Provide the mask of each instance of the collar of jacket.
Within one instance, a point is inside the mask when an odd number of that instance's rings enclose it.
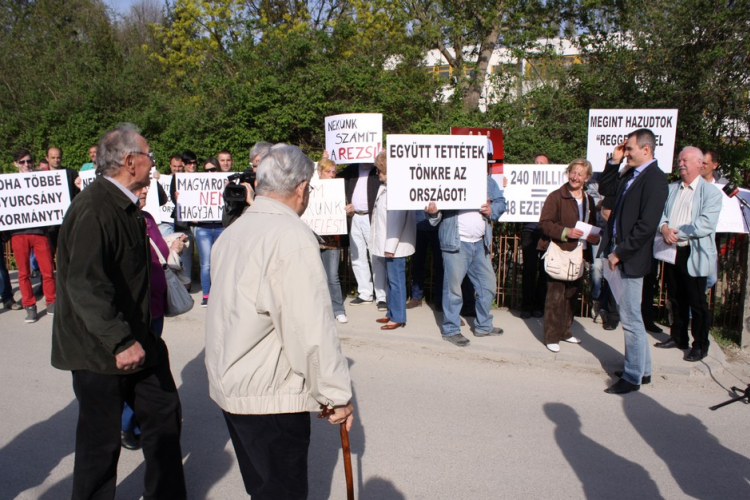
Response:
[[[282,202],[269,197],[261,196],[256,196],[255,200],[252,206],[248,208],[247,212],[256,213],[262,213],[293,216],[296,218],[301,220],[298,214],[290,207]]]
[[[100,176],[93,182],[102,184],[103,188],[112,196],[115,203],[121,208],[125,210],[132,208],[138,208],[121,190],[110,181]]]

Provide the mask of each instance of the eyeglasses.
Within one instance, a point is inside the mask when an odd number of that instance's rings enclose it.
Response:
[[[132,154],[139,154],[144,155],[148,157],[152,164],[152,165],[155,164],[155,154],[152,152],[147,152],[149,153],[137,151],[133,151],[129,153]]]
[[[23,160],[20,160],[16,163],[23,164],[33,164],[33,161],[30,159],[21,159]]]

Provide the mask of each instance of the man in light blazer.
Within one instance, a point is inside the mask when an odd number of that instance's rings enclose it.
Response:
[[[716,226],[722,207],[722,196],[719,190],[703,179],[700,174],[703,157],[701,150],[695,147],[689,146],[680,151],[678,167],[681,180],[670,185],[668,197],[659,226],[660,233],[665,243],[676,247],[675,264],[665,264],[665,275],[670,301],[674,315],[670,338],[663,342],[655,343],[655,347],[688,349],[688,322],[692,312],[692,347],[685,359],[692,362],[699,361],[707,355],[709,346],[708,333],[710,323],[709,312],[706,300],[706,281],[717,262],[715,239]]]
[[[641,383],[649,383],[651,374],[651,360],[647,336],[641,312],[641,301],[644,276],[651,272],[653,255],[652,247],[668,191],[668,184],[665,174],[660,170],[654,157],[655,139],[653,132],[647,129],[638,129],[628,135],[627,139],[616,147],[600,178],[599,191],[602,196],[614,196],[615,206],[608,220],[608,226],[600,245],[599,255],[607,258],[610,270],[618,269],[622,280],[622,293],[617,306],[625,337],[625,358],[620,380],[605,391],[611,394],[623,394],[639,390]],[[628,162],[620,173],[620,164],[624,158]]]

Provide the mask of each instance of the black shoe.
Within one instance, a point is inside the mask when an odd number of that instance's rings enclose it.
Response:
[[[4,307],[9,310],[19,310],[23,308],[21,304],[17,302],[12,298],[3,303]]]
[[[603,329],[609,331],[615,330],[617,328],[617,324],[613,323],[605,322],[604,326],[603,324]]]
[[[25,322],[28,323],[34,323],[36,322],[38,318],[36,305],[34,305],[25,308],[26,312]]]
[[[377,310],[382,312],[388,310],[387,303],[384,301],[378,301],[377,304]]]
[[[623,379],[620,379],[619,381],[608,388],[603,392],[611,394],[625,394],[636,391],[639,391],[641,385],[635,385],[630,383]]]
[[[643,385],[647,385],[651,383],[651,375],[645,375],[642,377],[641,384]],[[616,370],[615,372],[614,370],[614,375],[619,378],[622,378],[624,372],[621,370]]]
[[[140,437],[139,435],[135,435],[134,431],[121,431],[121,443],[122,447],[131,450],[137,450],[141,448]]]
[[[646,331],[652,333],[663,333],[663,330],[659,327],[653,323],[649,324],[646,324],[645,327]]]
[[[532,312],[532,316],[535,318],[542,318],[543,316],[543,311],[539,310],[535,310]]]
[[[692,348],[688,354],[685,358],[685,360],[691,362],[695,362],[699,361],[703,359],[707,356],[707,351],[704,351],[698,348]]]
[[[372,299],[368,300],[365,300],[359,297],[357,297],[351,301],[350,305],[356,306],[364,304],[370,304],[372,303]]]
[[[658,348],[667,349],[674,348],[687,349],[687,346],[683,347],[679,346],[674,340],[671,336],[668,340],[661,342],[657,342],[653,345]]]
[[[455,345],[459,347],[464,347],[470,344],[470,340],[465,337],[459,333],[454,335],[448,336],[442,336],[443,340],[450,342]]]
[[[493,329],[489,332],[474,332],[474,336],[477,337],[498,336],[503,334],[504,333],[503,329],[502,329],[498,327],[493,327]]]
[[[532,314],[530,311],[525,310],[521,312],[520,317],[522,319],[527,319],[531,318]]]

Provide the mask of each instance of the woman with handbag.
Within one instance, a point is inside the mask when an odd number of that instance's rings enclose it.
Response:
[[[592,175],[592,164],[583,157],[570,163],[567,169],[568,182],[548,195],[542,210],[539,225],[543,235],[538,244],[538,250],[545,252],[545,271],[548,275],[547,292],[544,314],[544,342],[549,350],[556,353],[560,350],[559,341],[577,344],[582,341],[570,334],[573,319],[573,311],[583,274],[584,261],[592,262],[591,244],[599,243],[599,235],[591,235],[586,239],[582,239],[583,231],[575,228],[577,222],[581,221],[591,225],[596,225],[596,213],[593,198],[584,191],[585,184]]]
[[[167,311],[167,283],[162,262],[163,256],[170,254],[170,249],[178,254],[182,252],[187,236],[183,235],[174,239],[169,247],[160,232],[155,219],[147,212],[142,210],[142,215],[146,224],[147,234],[150,241],[151,267],[150,299],[151,329],[159,338],[162,334],[164,323],[164,318]],[[140,432],[133,411],[129,405],[125,403],[122,414],[121,443],[124,448],[132,450],[140,449]],[[141,210],[145,207],[147,195],[149,188],[145,187],[139,195]]]

